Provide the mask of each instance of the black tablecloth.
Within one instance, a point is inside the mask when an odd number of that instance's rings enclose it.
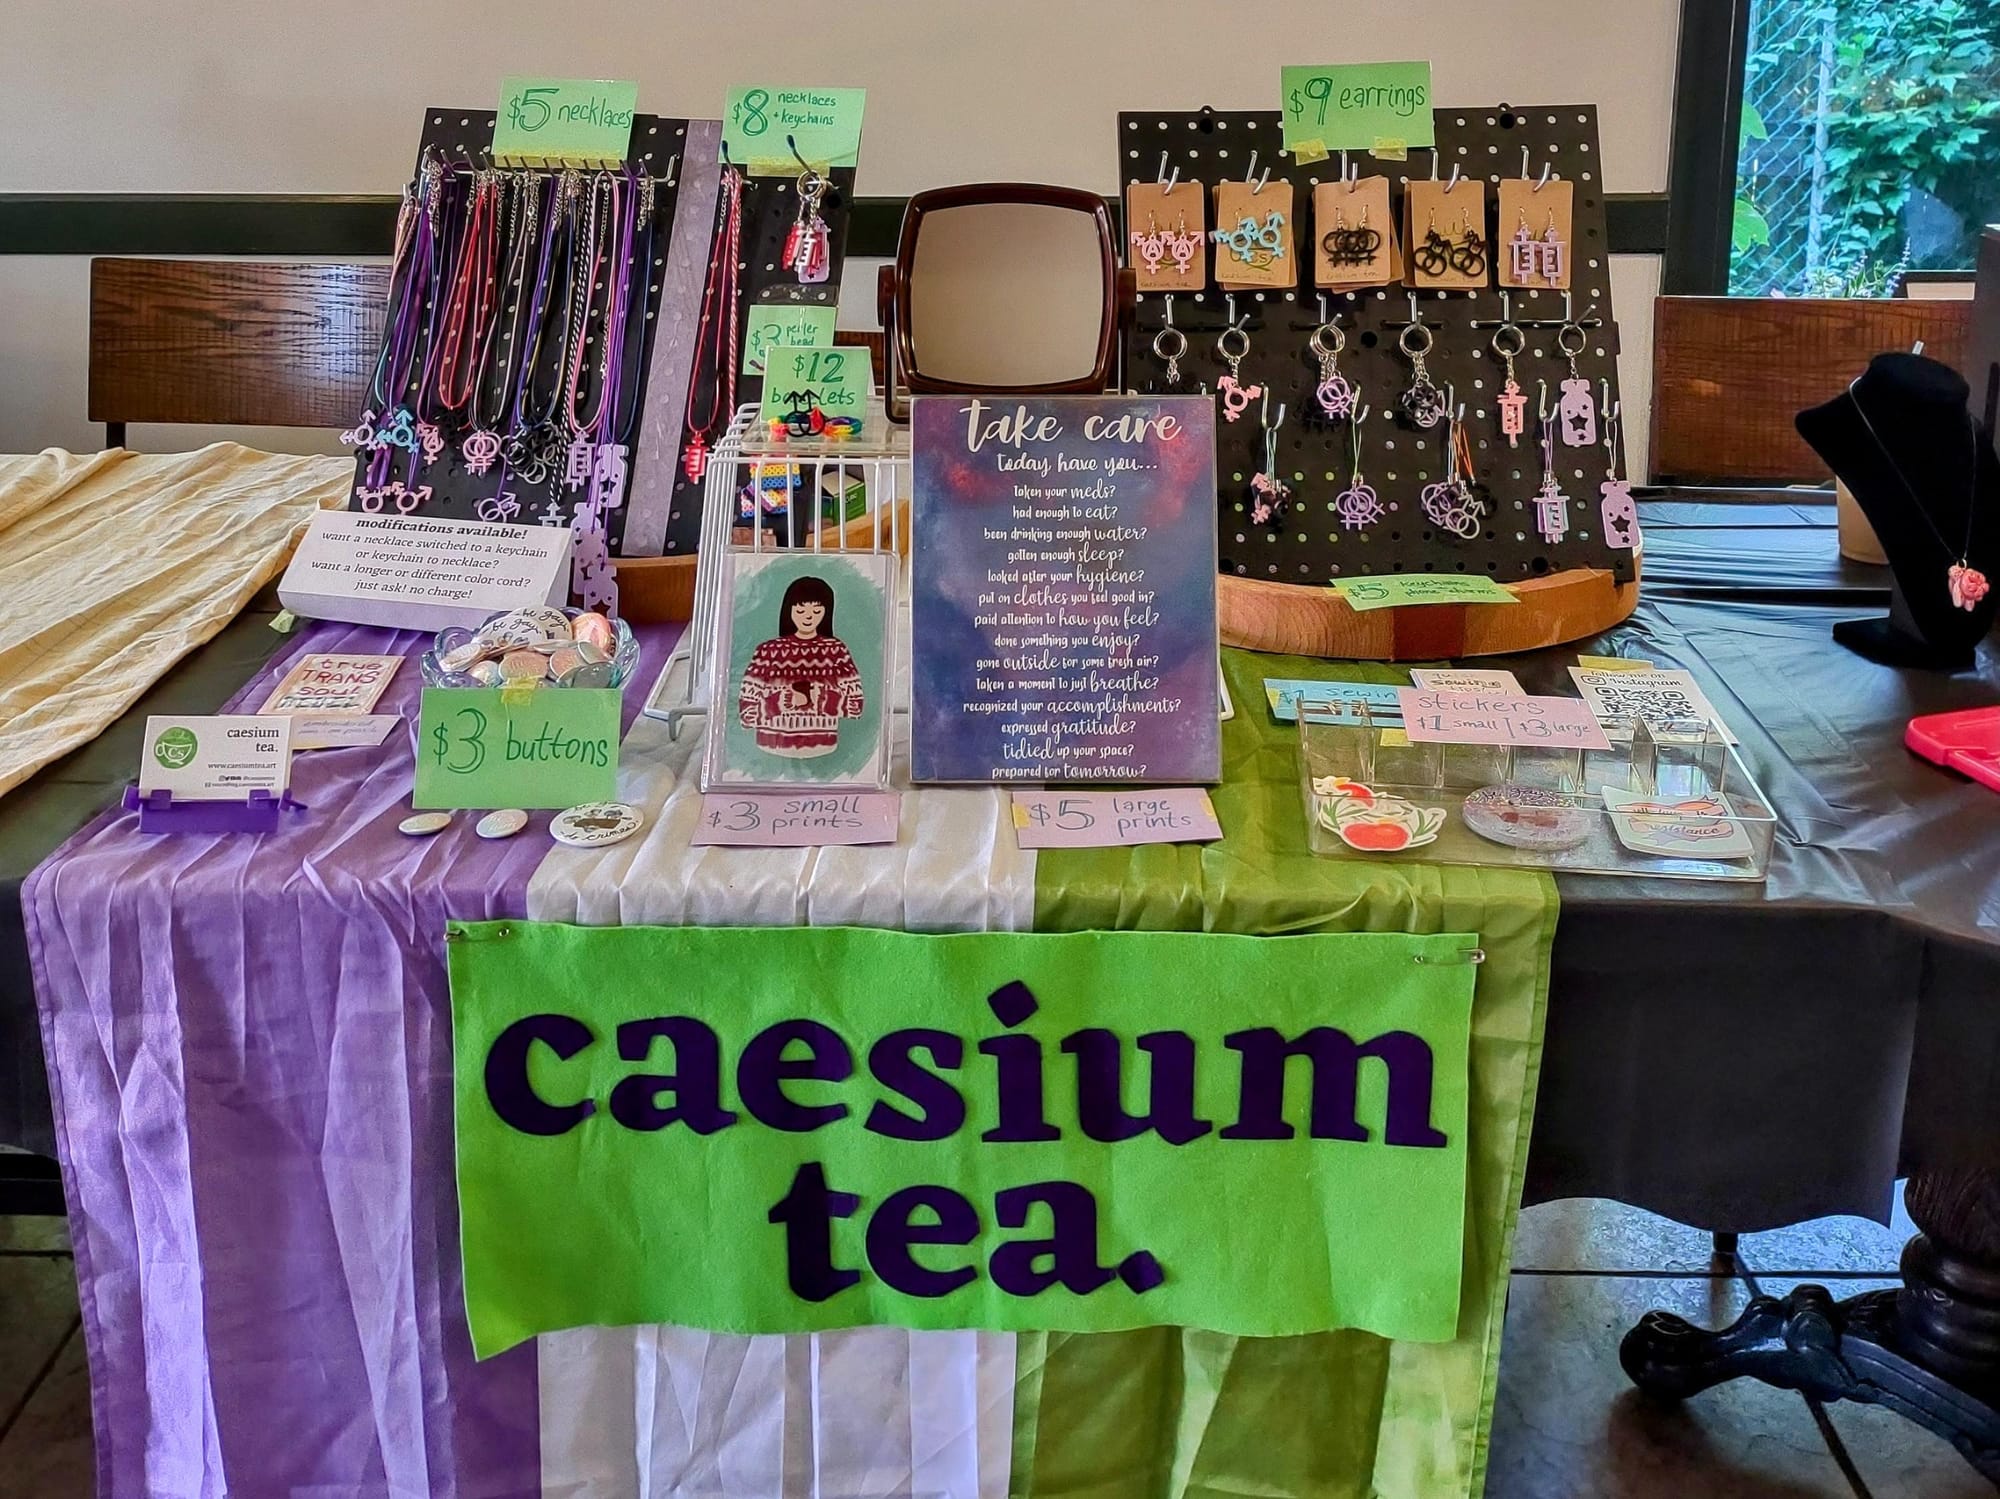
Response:
[[[1885,572],[1837,559],[1830,503],[1808,495],[1755,505],[1655,499],[1641,505],[1646,531],[1644,602],[1629,622],[1597,640],[1488,664],[1510,667],[1531,690],[1572,690],[1565,671],[1579,650],[1690,668],[1743,740],[1743,753],[1781,818],[1766,885],[1565,876],[1553,963],[1547,1047],[1529,1167],[1528,1197],[1612,1196],[1709,1229],[1751,1231],[1836,1212],[1886,1217],[1895,1176],[1946,1155],[1991,1154],[2000,1138],[2000,797],[1917,760],[1900,745],[1910,715],[2000,702],[2000,661],[1989,640],[1974,671],[1947,676],[1876,667],[1831,642],[1833,621],[1886,610]],[[17,896],[26,871],[117,791],[136,762],[139,726],[147,712],[211,712],[281,643],[262,618],[247,616],[190,660],[108,734],[0,801],[0,1142],[49,1149],[47,1108]]]

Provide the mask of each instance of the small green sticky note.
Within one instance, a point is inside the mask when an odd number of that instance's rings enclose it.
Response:
[[[1407,573],[1336,580],[1333,587],[1356,613],[1389,607],[1434,604],[1518,604],[1518,597],[1485,575]]]
[[[582,80],[510,76],[503,81],[492,146],[494,160],[500,164],[555,164],[595,165],[625,161],[629,151],[638,93],[636,81]]]
[[[853,421],[852,433],[859,433],[872,383],[869,351],[865,348],[772,346],[767,356],[759,419],[761,423],[782,422],[791,436],[809,438],[820,436],[826,419],[842,418]]]
[[[545,686],[530,688],[453,689],[428,687],[423,691],[417,740],[414,806],[419,809],[557,809],[615,798],[620,737],[621,690]]]
[[[1326,151],[1358,150],[1383,153],[1436,144],[1431,107],[1431,65],[1427,61],[1318,66],[1287,65],[1281,69],[1281,104],[1284,145],[1295,152],[1314,143]]]
[[[723,149],[728,161],[754,175],[799,175],[803,170],[801,161],[822,172],[834,167],[857,167],[866,90],[858,88],[786,88],[752,85],[730,89],[724,114]]]
[[[750,310],[743,355],[742,373],[760,375],[764,373],[767,356],[772,349],[781,346],[818,348],[832,346],[837,309],[831,306],[780,303],[755,305]]]
[[[1314,163],[1328,159],[1329,153],[1323,141],[1318,139],[1313,139],[1299,142],[1291,148],[1296,163],[1301,164]]]

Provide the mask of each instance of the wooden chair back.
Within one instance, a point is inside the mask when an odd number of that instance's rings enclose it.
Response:
[[[1655,483],[1699,484],[1829,482],[1832,474],[1796,433],[1795,414],[1837,396],[1876,354],[1924,343],[1926,355],[1964,370],[1973,303],[1910,299],[1853,300],[1662,296],[1656,301],[1650,469]]]

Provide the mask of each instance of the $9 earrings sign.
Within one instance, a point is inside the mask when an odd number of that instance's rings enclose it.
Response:
[[[616,689],[541,688],[435,689],[424,690],[417,737],[414,806],[420,809],[557,809],[615,797],[622,694]]]

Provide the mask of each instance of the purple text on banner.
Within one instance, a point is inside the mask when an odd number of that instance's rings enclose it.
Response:
[[[1199,788],[1173,788],[1147,791],[1117,792],[1018,790],[1013,793],[1013,818],[1019,846],[1024,849],[1102,847],[1218,840],[1223,835],[1207,792]]]
[[[1609,750],[1609,742],[1587,703],[1577,698],[1521,695],[1497,692],[1457,692],[1417,688],[1397,689],[1408,737],[1413,742],[1502,745],[1528,747]]]
[[[900,797],[894,792],[827,792],[810,794],[711,793],[704,795],[697,828],[690,841],[693,846],[807,847],[893,843],[898,837]]]

